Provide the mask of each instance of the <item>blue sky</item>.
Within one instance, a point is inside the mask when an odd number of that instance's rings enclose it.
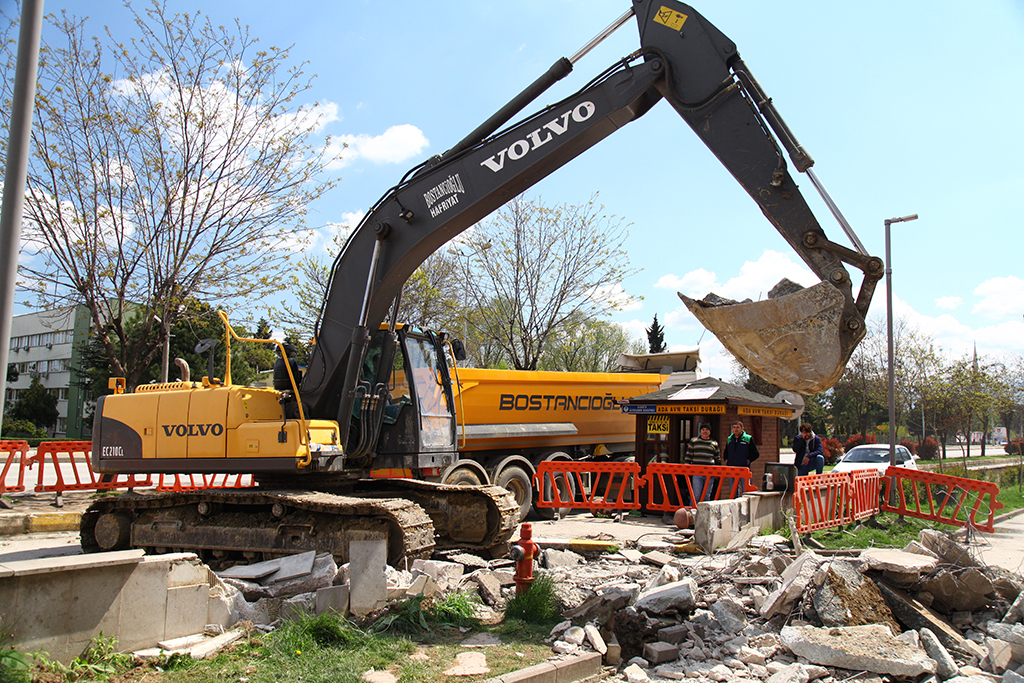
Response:
[[[1024,197],[1024,137],[1019,124],[1024,106],[1024,4],[1018,0],[982,0],[971,4],[921,1],[852,3],[734,0],[693,5],[732,40],[797,137],[816,160],[815,170],[870,252],[884,258],[883,220],[917,212],[918,221],[893,226],[894,309],[953,355],[968,353],[976,342],[979,353],[995,356],[1024,353],[1024,265],[1019,198]],[[358,216],[413,165],[452,146],[562,56],[569,56],[629,7],[628,0],[561,0],[412,2],[404,0],[295,3],[169,0],[172,11],[206,12],[217,25],[239,18],[264,45],[294,46],[291,57],[319,76],[307,99],[337,110],[326,131],[350,144],[337,189],[317,201],[309,220],[315,225],[342,224]],[[632,223],[626,246],[637,274],[622,283],[624,291],[644,298],[612,318],[640,337],[655,313],[666,326],[666,342],[679,348],[701,344],[705,371],[728,380],[733,372],[719,345],[681,305],[676,290],[699,297],[712,290],[735,298],[759,298],[783,275],[808,286],[817,281],[748,197],[665,102],[534,187],[528,194],[550,203],[583,203],[596,191],[607,210]],[[577,64],[573,74],[541,97],[527,113],[567,95],[639,45],[634,19]],[[88,12],[95,35],[108,23],[117,33],[131,28],[120,2],[47,0],[46,11]],[[829,237],[849,244],[805,177],[796,179]],[[877,289],[869,317],[885,320],[885,281]]]

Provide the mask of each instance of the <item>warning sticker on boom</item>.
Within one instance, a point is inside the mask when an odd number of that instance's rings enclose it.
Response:
[[[662,24],[673,30],[680,30],[689,16],[663,6],[655,13],[654,21]]]

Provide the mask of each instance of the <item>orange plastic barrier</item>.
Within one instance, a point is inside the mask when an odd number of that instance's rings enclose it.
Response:
[[[27,441],[4,440],[0,442],[0,458],[3,458],[3,466],[0,472],[0,494],[11,492],[20,492],[25,490],[25,469],[29,465],[27,461],[29,448]],[[16,466],[16,484],[7,485],[6,480],[12,466]]]
[[[65,491],[86,490],[104,490],[152,486],[151,475],[105,475],[98,478],[96,473],[92,471],[90,462],[91,450],[91,441],[41,442],[35,456],[30,457],[30,464],[40,464],[35,492],[55,492],[57,505],[61,507],[61,496]],[[56,476],[56,484],[44,484],[44,472],[47,459],[52,463]],[[72,476],[73,481],[65,481],[64,471],[59,460],[60,455],[67,455],[67,464]]]
[[[696,497],[693,488],[693,476],[705,476],[701,500],[723,500],[737,497],[740,481],[745,481],[745,491],[757,491],[751,480],[752,475],[749,468],[719,466],[659,463],[649,463],[644,478],[644,484],[647,488],[647,509],[673,512],[684,506],[695,507],[694,501]],[[685,485],[685,494],[680,484],[681,480]],[[682,501],[692,501],[688,506]]]
[[[994,519],[996,512],[1004,507],[997,499],[1000,487],[993,483],[898,467],[889,467],[885,473],[886,494],[881,505],[881,510],[957,526],[967,526],[990,533],[994,531]],[[896,488],[898,503],[894,506],[888,503],[893,484]],[[979,511],[987,515],[986,523],[979,525],[977,518]],[[908,490],[913,493],[908,502]]]
[[[208,489],[247,488],[255,485],[251,474],[161,474],[155,489],[159,491],[171,491],[178,492]]]
[[[853,521],[859,521],[875,515],[879,510],[882,482],[882,475],[874,469],[851,470],[852,504],[851,516]]]
[[[642,484],[639,465],[634,462],[609,462],[605,463],[558,461],[544,461],[539,464],[534,478],[539,496],[535,503],[538,507],[571,508],[622,510],[640,508],[639,488]],[[577,496],[569,496],[570,500],[563,500],[557,482],[560,476],[569,484],[570,491],[575,490]],[[552,493],[553,499],[544,499],[547,492]],[[590,485],[582,477],[589,473]],[[631,493],[631,500],[626,500],[626,493]]]
[[[852,480],[849,473],[830,473],[797,476],[795,483],[793,502],[797,531],[803,533],[825,528],[847,524],[853,521],[852,510]]]

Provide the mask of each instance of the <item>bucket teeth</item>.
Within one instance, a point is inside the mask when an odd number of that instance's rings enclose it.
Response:
[[[822,392],[835,385],[843,375],[846,363],[856,344],[843,339],[842,322],[845,302],[844,295],[828,282],[821,282],[811,287],[760,302],[713,305],[678,294],[688,308],[746,368],[776,386],[806,396]]]

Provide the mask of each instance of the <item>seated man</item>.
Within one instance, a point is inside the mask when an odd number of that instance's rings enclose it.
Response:
[[[795,455],[794,461],[798,469],[798,476],[806,476],[813,470],[818,474],[823,473],[824,461],[824,453],[822,439],[814,433],[812,427],[808,422],[800,425],[800,433],[794,441],[793,448]]]

